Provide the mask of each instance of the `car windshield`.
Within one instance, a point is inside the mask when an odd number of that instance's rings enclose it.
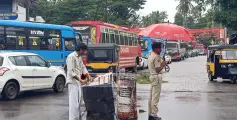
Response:
[[[0,66],[2,66],[3,62],[3,60],[4,58],[0,56]]]
[[[222,55],[222,59],[237,59],[237,51],[231,50],[227,51],[222,51],[221,54]]]
[[[113,50],[108,49],[104,50],[106,49],[91,49],[90,51],[89,49],[88,59],[87,57],[88,62],[112,62],[113,60]]]

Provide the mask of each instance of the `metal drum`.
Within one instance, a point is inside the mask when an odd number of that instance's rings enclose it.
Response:
[[[136,91],[136,83],[135,76],[134,76],[130,74],[121,74],[118,82],[118,86],[117,101],[117,114],[119,119],[122,120],[137,120],[137,107],[136,102],[137,104]]]

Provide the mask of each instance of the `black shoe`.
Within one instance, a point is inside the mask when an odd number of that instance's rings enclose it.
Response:
[[[148,120],[163,120],[159,117],[157,117],[149,116]]]

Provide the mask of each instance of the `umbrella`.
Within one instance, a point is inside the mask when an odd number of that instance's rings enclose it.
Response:
[[[149,26],[143,30],[138,34],[141,36],[147,36],[153,38],[165,38],[169,40],[177,40],[190,41],[195,40],[194,36],[191,35],[188,30],[183,27],[173,24],[165,23],[161,23],[163,24],[154,24]]]

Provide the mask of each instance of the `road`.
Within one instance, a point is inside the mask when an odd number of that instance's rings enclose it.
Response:
[[[170,65],[171,71],[163,75],[164,82],[162,88],[162,92],[160,101],[159,106],[159,115],[165,120],[237,120],[237,85],[233,85],[227,82],[222,83],[220,78],[217,82],[208,82],[205,66],[205,56],[201,56],[199,57],[186,59],[185,61],[179,62],[175,62]],[[42,90],[40,91],[22,93],[16,100],[12,101],[6,101],[0,100],[0,120],[24,120],[28,119],[41,120],[68,120],[68,97],[67,90],[63,93],[59,94],[55,94],[52,90]],[[146,110],[147,112],[148,105],[147,107],[149,92],[149,85],[137,85],[138,105],[138,109],[146,111],[139,114],[139,120],[146,120],[148,116]],[[147,72],[146,70],[141,72]]]
[[[199,57],[186,59],[185,61],[171,64],[171,71],[163,75],[163,80],[165,81],[162,86],[162,90],[161,97],[159,105],[159,115],[165,120],[237,120],[237,101],[236,103],[237,95],[237,85],[230,84],[229,82],[222,82],[222,78],[217,80],[219,81],[209,82],[207,76],[205,62],[206,58],[204,55]],[[149,85],[139,85],[137,90],[138,94],[140,109],[147,111],[147,101],[149,94]],[[147,112],[139,114],[139,120],[143,120],[147,119]]]

